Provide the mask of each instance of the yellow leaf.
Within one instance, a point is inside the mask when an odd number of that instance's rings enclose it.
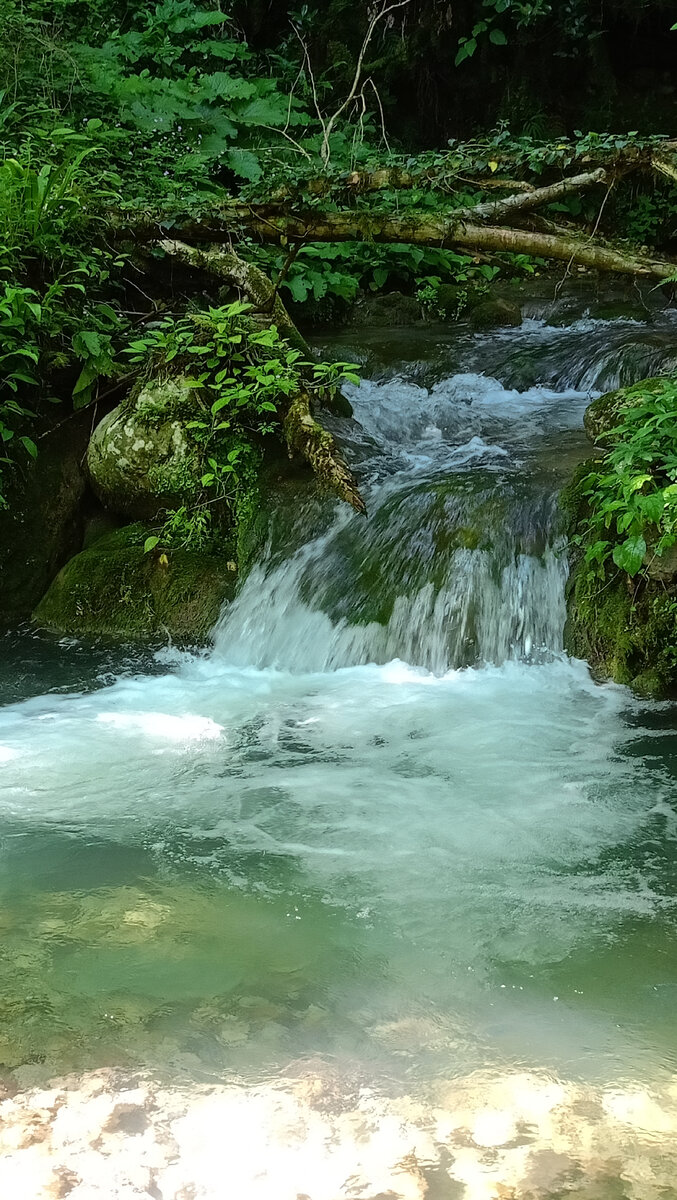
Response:
[[[160,565],[164,567],[168,566],[168,558],[166,554],[162,553],[159,557],[158,561]]]
[[[488,165],[492,173],[494,173],[498,168],[498,162],[494,160],[495,161],[489,161]]]

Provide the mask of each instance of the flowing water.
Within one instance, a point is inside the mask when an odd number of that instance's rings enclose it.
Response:
[[[44,1196],[338,1200],[342,1197],[481,1200],[572,1195],[590,1200],[668,1200],[677,1196],[677,963],[674,952],[677,735],[672,705],[642,705],[621,688],[597,683],[562,651],[566,563],[556,491],[586,451],[581,415],[595,390],[654,371],[674,350],[674,325],[667,318],[649,333],[632,322],[583,322],[558,330],[531,319],[521,329],[481,336],[420,333],[394,347],[372,334],[351,347],[370,362],[370,376],[352,396],[357,424],[342,430],[368,499],[369,520],[301,494],[294,517],[275,523],[266,554],[222,616],[209,652],[132,657],[105,648],[26,637],[5,639],[0,718],[1,806],[0,1070],[7,1086],[0,1191],[14,1200]]]

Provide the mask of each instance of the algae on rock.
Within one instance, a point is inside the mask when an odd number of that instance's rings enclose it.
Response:
[[[234,564],[219,556],[183,549],[144,551],[144,540],[148,531],[141,525],[132,525],[108,534],[74,557],[64,566],[35,610],[32,618],[39,625],[61,633],[110,636],[130,641],[171,637],[187,643],[204,642],[215,623],[223,603],[234,595],[236,575]]]
[[[658,558],[649,546],[640,571],[632,577],[608,558],[601,573],[586,561],[586,551],[593,546],[599,534],[589,525],[590,503],[581,486],[586,476],[599,466],[599,459],[581,464],[559,500],[568,516],[571,539],[571,571],[567,591],[567,620],[563,639],[568,653],[587,660],[598,675],[632,687],[641,696],[663,697],[677,693],[677,555],[670,551]],[[596,398],[584,413],[585,430],[598,449],[602,461],[615,441],[614,434],[629,410],[664,390],[667,379],[651,378]],[[605,535],[612,543],[617,537],[611,523]]]

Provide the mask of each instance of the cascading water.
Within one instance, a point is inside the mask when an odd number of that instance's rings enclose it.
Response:
[[[20,1094],[2,1107],[7,1129],[48,1125],[52,1161],[84,1181],[82,1196],[220,1197],[225,1191],[247,1200],[392,1196],[407,1200],[555,1196],[670,1200],[677,1166],[670,1140],[677,1128],[674,996],[677,971],[669,952],[674,923],[675,746],[669,706],[643,707],[619,687],[598,685],[562,652],[566,566],[555,493],[586,447],[580,424],[589,386],[637,335],[629,323],[554,331],[533,323],[500,336],[444,338],[426,362],[364,383],[353,396],[357,424],[343,430],[367,494],[369,520],[309,499],[273,531],[267,553],[219,622],[209,654],[162,653],[145,673],[135,665],[97,683],[94,659],[86,690],[56,687],[0,709],[1,825],[0,1060]],[[6,1148],[0,1191],[34,1200],[44,1160]],[[74,1071],[58,1102],[34,1090],[64,1071]],[[517,359],[528,355],[532,373],[520,386]],[[91,1162],[106,1159],[98,1182]]]

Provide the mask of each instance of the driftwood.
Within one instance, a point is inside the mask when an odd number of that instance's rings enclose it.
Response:
[[[281,407],[283,432],[289,450],[300,454],[309,464],[320,481],[361,514],[366,510],[356,479],[345,462],[334,438],[313,416],[311,392],[303,387]],[[280,333],[311,357],[311,351],[298,331],[270,280],[259,268],[241,259],[234,251],[211,247],[198,249],[176,240],[163,239],[157,244],[172,258],[184,264],[209,273],[236,286],[245,293],[258,312],[265,314],[268,322],[276,325]]]
[[[276,289],[264,272],[253,263],[245,261],[231,249],[221,246],[196,248],[178,240],[163,238],[157,244],[171,259],[201,271],[240,289],[258,312],[266,316],[270,324],[275,324],[281,334],[307,357],[311,357],[311,350],[290,316]]]

